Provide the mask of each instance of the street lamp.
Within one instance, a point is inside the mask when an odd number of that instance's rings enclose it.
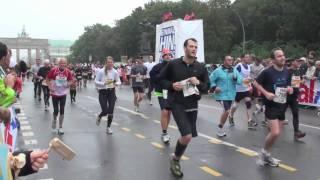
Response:
[[[228,6],[228,8],[232,10],[237,16],[240,22],[242,27],[243,37],[243,55],[245,52],[245,44],[246,38],[244,24],[242,19],[238,12],[234,10],[231,6]]]

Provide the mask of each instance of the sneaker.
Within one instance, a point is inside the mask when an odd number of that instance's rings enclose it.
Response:
[[[153,105],[152,101],[149,101],[149,104],[150,106]]]
[[[57,129],[51,129],[52,134],[53,133],[57,133]]]
[[[234,127],[235,126],[234,119],[233,117],[229,116],[228,120],[229,118],[229,123],[230,127]]]
[[[113,134],[113,132],[111,128],[109,127],[107,127],[106,133],[109,134]]]
[[[226,132],[222,129],[224,128],[218,128],[218,132],[215,134],[219,137],[225,137],[226,136]]]
[[[261,166],[270,165],[268,166],[277,167],[279,166],[279,161],[276,160],[272,157],[271,157],[270,153],[268,153],[263,150],[259,153],[258,157],[257,164]]]
[[[248,120],[248,129],[250,129],[255,130],[257,125],[258,125],[254,120],[250,120],[249,122]]]
[[[96,120],[96,125],[99,126],[101,122],[101,117],[99,115]]]
[[[139,112],[139,107],[137,106],[135,106],[134,110],[135,108],[135,112]]]
[[[38,98],[38,101],[41,101],[41,98]]]
[[[180,161],[178,160],[176,160],[172,158],[170,161],[170,169],[173,175],[177,177],[183,177],[183,172],[181,170]]]
[[[65,134],[64,133],[63,129],[61,128],[58,129],[58,134],[61,135]]]
[[[162,142],[163,140],[163,143],[168,144],[170,140],[170,136],[166,133],[167,134],[162,134],[161,137]]]
[[[294,139],[297,140],[301,139],[301,138],[305,137],[306,133],[305,132],[297,131],[299,132],[295,132],[294,135]]]
[[[49,106],[45,105],[45,109],[43,110],[48,111],[48,107]]]

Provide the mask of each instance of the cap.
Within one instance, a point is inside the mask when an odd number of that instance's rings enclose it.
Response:
[[[168,54],[172,55],[169,49],[165,48],[162,50],[162,57]]]

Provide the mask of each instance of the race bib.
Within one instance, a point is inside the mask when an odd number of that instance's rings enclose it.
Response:
[[[168,90],[164,89],[162,90],[163,98],[163,99],[167,99],[168,97]]]
[[[87,73],[83,73],[83,76],[87,76],[89,74]]]
[[[188,83],[188,79],[186,80],[184,80],[180,82],[183,86],[183,91],[184,97],[187,97],[195,94],[198,95],[199,95],[199,91],[196,86],[192,85],[189,81]]]
[[[83,76],[79,75],[78,74],[77,79],[81,79],[82,77]]]
[[[112,79],[107,79],[106,82],[106,87],[109,88],[114,88],[115,87],[114,84],[114,80]]]
[[[56,78],[55,83],[57,87],[62,87],[67,85],[67,77],[61,76],[56,76]]]
[[[287,102],[287,88],[277,87],[275,91],[275,98],[272,100],[277,103],[284,104]]]
[[[300,86],[301,80],[300,76],[292,76],[291,82],[291,86],[294,88],[299,88]]]

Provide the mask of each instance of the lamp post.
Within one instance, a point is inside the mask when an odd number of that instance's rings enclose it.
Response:
[[[240,22],[242,27],[243,37],[243,53],[245,53],[245,46],[246,38],[244,24],[242,19],[238,12],[234,10],[231,6],[228,6],[228,8],[232,10],[237,16]]]

